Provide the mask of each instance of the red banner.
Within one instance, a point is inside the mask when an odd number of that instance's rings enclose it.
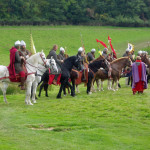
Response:
[[[106,44],[103,42],[97,39],[96,40],[96,41],[101,43],[105,48],[107,48]]]

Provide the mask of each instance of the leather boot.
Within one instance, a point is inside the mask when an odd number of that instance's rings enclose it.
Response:
[[[19,89],[24,90],[25,90],[24,84],[25,82],[25,77],[21,77],[21,88]]]

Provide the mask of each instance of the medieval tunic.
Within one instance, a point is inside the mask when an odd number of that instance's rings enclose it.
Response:
[[[24,51],[20,50],[19,51],[19,55],[24,57],[25,59],[25,60],[29,58],[30,52],[27,50]]]
[[[132,64],[132,78],[133,76],[132,88],[133,92],[140,91],[138,92],[143,92],[144,89],[147,89],[147,82],[146,71],[146,67],[144,63],[142,62],[140,61],[142,60],[136,60],[136,62]]]
[[[57,57],[56,51],[55,50],[51,50],[48,55],[47,58],[47,59],[51,59],[52,55],[53,57],[53,58],[56,62],[56,63],[58,70],[58,74],[62,73],[61,72],[61,59],[60,61]]]
[[[65,60],[66,58],[65,59],[65,54],[61,52],[60,52],[57,57],[59,60]]]

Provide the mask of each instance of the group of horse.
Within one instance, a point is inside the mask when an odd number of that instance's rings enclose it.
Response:
[[[86,80],[81,81],[87,84],[87,91],[86,89],[87,94],[89,94],[94,91],[95,91],[94,86],[94,82],[96,81],[98,88],[99,86],[99,80],[101,80],[102,85],[101,90],[103,90],[103,82],[104,80],[108,80],[108,89],[119,90],[118,89],[118,85],[120,77],[121,77],[122,71],[126,66],[131,66],[132,62],[130,58],[128,57],[124,57],[111,61],[113,62],[108,62],[103,56],[99,56],[98,58],[93,61],[89,64],[85,64],[87,65],[86,69],[87,73]],[[42,82],[39,93],[39,97],[43,87],[45,87],[46,95],[47,97],[48,95],[48,85],[49,73],[47,77],[43,76],[48,69],[50,69],[50,73],[57,74],[58,69],[55,60],[52,58],[47,60],[43,51],[33,55],[29,58],[26,61],[26,62],[25,66],[27,70],[26,89],[26,94],[25,103],[28,105],[33,105],[33,103],[36,103],[36,92],[38,84]],[[83,74],[86,73],[82,70],[83,71],[76,71],[81,69],[81,58],[77,56],[72,56],[65,59],[65,60],[61,67],[62,72],[61,75],[60,83],[61,83],[57,98],[61,98],[61,94],[63,90],[65,95],[66,94],[65,89],[67,86],[71,91],[70,95],[74,97],[75,95],[75,84],[77,89],[78,89],[78,84],[80,84],[75,81],[79,78],[79,74]],[[7,67],[1,65],[0,68],[0,85],[3,93],[4,99],[4,100],[7,104],[6,93],[6,89],[7,91],[8,84],[10,81],[9,73]],[[110,80],[108,76],[108,72],[109,68],[110,65],[112,69],[111,74],[112,79]],[[114,84],[116,81],[116,88],[114,89]],[[77,70],[72,69],[74,67],[78,68],[77,69]],[[112,80],[112,87],[111,86],[110,81]],[[71,85],[69,81],[70,81],[71,79],[72,85]],[[30,99],[30,97],[32,99],[32,103]],[[46,78],[46,83],[45,81]]]

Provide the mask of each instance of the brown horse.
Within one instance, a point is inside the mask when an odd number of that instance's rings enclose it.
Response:
[[[81,77],[80,83],[77,76],[77,72],[76,72],[72,70],[72,75],[70,76],[74,75],[74,77],[72,79],[74,83],[76,86],[76,91],[79,93],[78,85],[81,83],[86,83],[87,85],[87,94],[91,94],[91,84],[93,81],[95,74],[98,70],[101,66],[102,67],[106,69],[107,67],[108,69],[108,61],[104,59],[104,58],[103,56],[99,56],[98,58],[92,61],[91,62],[86,68],[88,68],[86,69],[90,71],[87,72],[86,78],[87,79],[83,81],[82,79],[82,75],[79,75],[80,79]],[[76,73],[76,78],[75,76]],[[74,89],[75,91],[75,88]]]
[[[116,83],[116,90],[118,90],[118,82],[121,76],[122,70],[124,68],[127,66],[131,66],[132,63],[130,58],[128,57],[122,57],[124,58],[120,58],[115,60],[110,63],[112,70],[111,75],[113,79],[112,82],[112,88],[115,92],[114,85],[115,81]],[[98,84],[98,80],[101,79],[103,81],[107,79],[108,79],[108,75],[107,71],[103,69],[99,69],[95,75],[95,80],[97,83]],[[110,84],[108,81],[109,85],[110,87]],[[100,85],[96,85],[98,86]]]

